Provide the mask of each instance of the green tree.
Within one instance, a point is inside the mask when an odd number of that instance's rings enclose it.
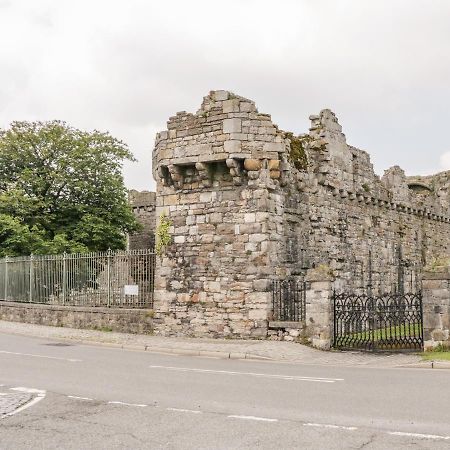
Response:
[[[33,253],[37,254],[82,251],[98,251],[124,248],[126,234],[139,228],[127,200],[127,194],[122,175],[123,160],[135,160],[126,145],[108,134],[97,131],[87,132],[73,128],[60,121],[45,122],[13,122],[8,130],[0,130],[0,256]]]

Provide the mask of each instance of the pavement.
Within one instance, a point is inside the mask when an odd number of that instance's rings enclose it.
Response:
[[[32,395],[14,413],[0,419],[0,449],[176,449],[349,449],[410,449],[447,449],[450,445],[450,413],[447,394],[450,373],[444,370],[414,369],[383,364],[375,367],[367,364],[348,365],[317,364],[276,360],[237,359],[162,353],[83,344],[74,340],[29,336],[7,333],[3,328],[0,335],[0,392],[9,396],[15,393]]]
[[[375,353],[359,352],[323,351],[293,342],[260,340],[216,339],[152,336],[55,327],[0,321],[0,333],[5,333],[54,339],[91,345],[101,345],[132,350],[140,350],[170,354],[197,356],[205,356],[235,359],[264,359],[276,361],[300,362],[304,364],[325,365],[381,367],[395,367],[450,368],[450,362],[424,361],[418,353]]]
[[[33,395],[31,393],[23,392],[16,392],[9,390],[1,389],[4,387],[0,385],[0,418],[10,415],[24,405],[28,403],[33,399]]]

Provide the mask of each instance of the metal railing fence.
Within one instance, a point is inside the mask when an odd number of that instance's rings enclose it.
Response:
[[[148,308],[153,307],[155,252],[149,248],[144,250],[114,251],[90,253],[8,257],[0,259],[0,301],[26,302],[55,305],[113,307],[131,308],[135,307]]]
[[[276,321],[293,321],[298,322],[305,321],[306,315],[306,282],[302,280],[288,279],[283,280],[274,280],[272,283],[272,296],[273,318]]]

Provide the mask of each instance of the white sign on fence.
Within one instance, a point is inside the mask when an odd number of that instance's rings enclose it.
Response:
[[[137,296],[139,293],[139,286],[137,285],[124,285],[124,295],[126,295]]]

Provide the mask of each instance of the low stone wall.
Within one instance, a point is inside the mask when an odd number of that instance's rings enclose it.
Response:
[[[0,302],[0,320],[61,327],[65,327],[81,329],[92,329],[130,333],[149,334],[153,334],[153,311],[146,309],[123,309],[64,306],[7,302]]]
[[[425,272],[423,279],[423,305],[424,345],[425,350],[434,348],[440,344],[450,346],[450,269],[447,267],[430,272]]]

